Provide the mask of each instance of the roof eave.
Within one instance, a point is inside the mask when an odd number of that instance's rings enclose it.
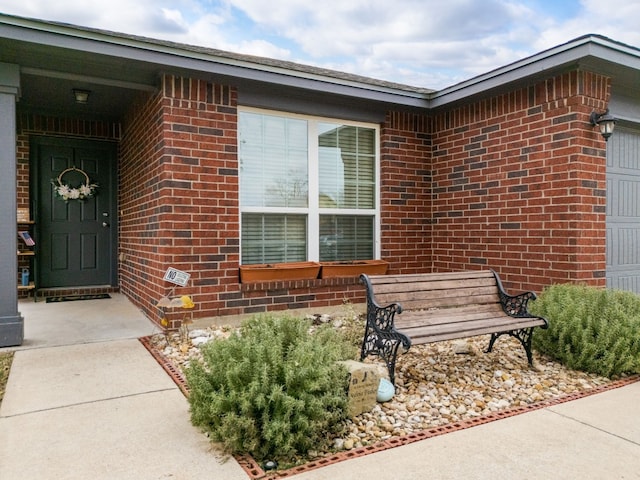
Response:
[[[576,39],[532,56],[436,92],[430,95],[429,107],[434,108],[457,102],[464,99],[503,87],[509,84],[527,79],[538,78],[546,73],[560,69],[568,65],[578,65],[586,58],[594,58],[607,62],[616,63],[631,68],[640,70],[640,50],[598,35],[586,35]]]
[[[399,106],[415,108],[436,108],[501,88],[514,83],[536,79],[567,66],[579,66],[586,58],[604,63],[611,62],[640,71],[640,50],[598,35],[587,35],[439,91],[417,88],[303,65],[164,41],[59,23],[0,14],[0,33],[18,41],[37,43],[92,54],[111,56],[127,61],[142,62],[162,71],[211,76],[232,81],[234,79],[266,83]]]
[[[330,72],[323,74],[303,71],[303,66],[298,70],[265,63],[242,59],[243,55],[234,55],[230,52],[217,51],[219,55],[196,51],[185,45],[125,35],[94,29],[87,29],[65,24],[0,14],[0,31],[4,29],[3,35],[17,40],[76,50],[94,54],[110,55],[129,60],[151,63],[164,70],[189,70],[219,76],[264,82],[361,98],[376,101],[423,108],[427,106],[427,97],[431,90],[400,86],[390,86],[378,84],[373,78],[370,82],[332,76]]]

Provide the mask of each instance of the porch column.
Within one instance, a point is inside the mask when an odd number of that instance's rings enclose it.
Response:
[[[16,102],[19,92],[20,80],[19,65],[0,63],[0,169],[1,173],[0,178],[0,217],[0,347],[15,346],[22,344],[24,336],[24,321],[18,310],[17,275],[18,262],[17,257],[17,182],[16,159]]]

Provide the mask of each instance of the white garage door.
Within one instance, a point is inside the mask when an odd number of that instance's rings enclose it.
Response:
[[[640,294],[640,129],[625,127],[618,125],[607,145],[607,270],[606,275],[607,287],[632,291]]]

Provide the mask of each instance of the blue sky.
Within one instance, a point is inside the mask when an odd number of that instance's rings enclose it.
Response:
[[[88,2],[84,0],[1,0],[1,13],[51,20],[291,61],[427,88],[441,89],[588,33],[597,33],[640,48],[640,0],[627,0],[613,4],[596,0],[396,0],[179,0],[110,0],[106,2]]]

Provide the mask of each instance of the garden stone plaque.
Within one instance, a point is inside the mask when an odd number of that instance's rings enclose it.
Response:
[[[376,404],[377,400],[377,393],[380,380],[377,366],[354,361],[346,361],[341,363],[346,366],[350,374],[348,394],[349,404],[349,416],[354,417],[364,412],[371,411]]]

